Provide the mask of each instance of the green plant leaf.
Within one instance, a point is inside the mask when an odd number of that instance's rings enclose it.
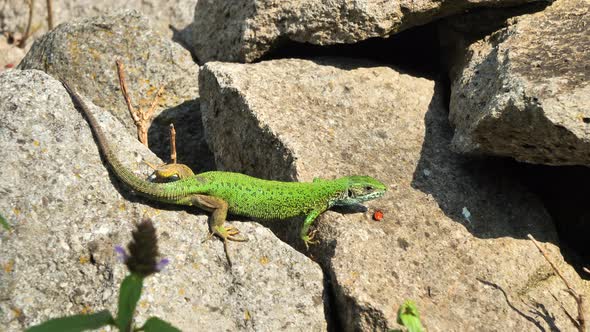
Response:
[[[407,328],[409,332],[423,332],[424,329],[421,323],[419,313],[417,307],[413,301],[407,299],[400,308],[398,312],[397,322]]]
[[[148,332],[156,332],[160,331],[165,332],[180,332],[182,331],[173,326],[169,323],[156,317],[150,317],[140,329],[141,330]]]
[[[0,214],[0,225],[2,225],[6,230],[10,230],[11,228],[11,227],[5,218]]]
[[[116,323],[120,331],[131,331],[131,326],[136,306],[141,294],[143,283],[143,277],[132,273],[125,278],[122,283],[120,289]]]
[[[108,325],[115,325],[114,319],[108,310],[104,310],[93,314],[85,314],[63,317],[49,320],[41,324],[29,328],[25,332],[73,332],[90,330],[99,328]]]

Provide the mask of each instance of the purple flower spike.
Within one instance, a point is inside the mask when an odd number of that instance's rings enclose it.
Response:
[[[129,257],[127,253],[123,247],[118,245],[116,246],[115,247],[115,251],[117,254],[119,262],[120,260],[123,264],[124,263],[127,261]]]
[[[136,225],[136,229],[132,233],[132,239],[127,246],[128,253],[123,247],[116,247],[115,250],[121,257],[130,272],[140,277],[144,278],[163,269],[169,262],[168,258],[158,261],[159,253],[158,254],[157,236],[156,231],[151,221],[147,219]]]
[[[167,258],[164,258],[160,260],[156,266],[156,270],[159,272],[161,272],[170,262],[171,261]]]

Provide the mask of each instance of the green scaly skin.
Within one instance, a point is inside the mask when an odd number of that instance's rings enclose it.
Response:
[[[181,164],[170,164],[172,173],[166,173],[162,177],[180,178],[176,181],[164,183],[155,183],[140,178],[124,166],[114,154],[96,120],[79,95],[64,82],[62,82],[74,102],[85,115],[91,127],[100,150],[109,165],[118,178],[138,194],[156,201],[180,205],[196,206],[212,213],[209,223],[211,233],[220,237],[223,241],[226,256],[231,266],[231,262],[227,249],[227,241],[246,241],[240,237],[235,237],[239,232],[236,228],[224,226],[227,213],[258,219],[269,220],[285,219],[302,215],[306,216],[300,235],[305,244],[314,243],[312,234],[308,236],[308,230],[317,217],[332,206],[351,206],[383,196],[386,190],[385,184],[369,176],[348,176],[333,180],[315,179],[312,183],[298,182],[285,182],[265,180],[238,173],[218,171],[213,171],[196,174],[188,173],[174,174],[174,167],[189,168]]]

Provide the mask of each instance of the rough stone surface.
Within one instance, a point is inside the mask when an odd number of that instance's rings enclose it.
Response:
[[[20,69],[37,69],[42,70],[55,77],[68,77],[70,84],[83,94],[89,96],[96,105],[109,110],[125,124],[130,133],[137,133],[120,90],[115,61],[119,59],[124,63],[127,86],[134,107],[149,108],[159,88],[164,85],[164,90],[160,97],[156,110],[154,123],[149,132],[150,148],[165,160],[169,158],[168,127],[169,123],[174,122],[178,134],[177,143],[179,161],[188,165],[196,171],[209,170],[213,167],[210,154],[203,137],[198,98],[198,66],[193,62],[189,52],[155,32],[145,18],[135,11],[126,11],[110,16],[101,16],[63,24],[36,42],[19,66]]]
[[[342,326],[347,330],[383,330],[396,327],[396,310],[405,299],[417,301],[426,328],[431,331],[527,331],[536,329],[572,331],[576,329],[560,308],[561,301],[570,313],[576,313],[575,304],[543,258],[526,238],[527,233],[533,234],[543,245],[567,276],[581,292],[590,296],[590,287],[564,261],[556,245],[556,234],[550,218],[538,200],[502,169],[502,162],[470,160],[448,150],[452,133],[437,82],[398,73],[394,69],[346,59],[319,59],[315,61],[295,60],[278,60],[249,65],[210,62],[200,69],[200,87],[204,124],[217,164],[222,168],[268,178],[311,181],[314,177],[332,178],[352,174],[369,174],[389,184],[389,190],[382,199],[370,202],[365,213],[327,211],[317,223],[321,244],[313,247],[311,255],[320,262],[330,277]],[[279,224],[268,223],[280,237],[301,248],[297,234],[301,220]],[[370,219],[374,210],[382,210],[386,218],[379,222]]]
[[[456,128],[452,143],[455,152],[507,156],[526,162],[553,165],[590,165],[590,54],[590,2],[582,0],[558,0],[542,11],[512,19],[509,26],[469,45],[456,70],[452,71],[452,88],[449,118]]]
[[[148,0],[110,1],[75,0],[77,1],[53,1],[53,22],[55,27],[61,23],[80,18],[107,14],[122,10],[129,9],[137,10],[152,21],[155,30],[166,36],[172,36],[174,32],[170,25],[179,30],[185,28],[192,20],[197,0],[176,0],[170,1]],[[0,0],[0,31],[16,33],[24,33],[27,24],[29,8],[26,2],[19,0]],[[47,32],[48,30],[46,1],[34,1],[32,25],[33,37],[38,37]]]
[[[149,278],[138,308],[140,322],[153,315],[164,318],[183,330],[224,330],[231,331],[326,330],[323,306],[323,279],[321,270],[317,265],[279,240],[268,230],[254,223],[247,222],[234,224],[249,238],[249,242],[229,245],[235,261],[233,268],[228,271],[220,240],[202,241],[208,236],[207,217],[203,213],[190,214],[181,210],[174,211],[167,206],[150,205],[132,194],[110,175],[100,158],[89,128],[59,82],[41,72],[16,70],[0,74],[0,158],[5,165],[0,178],[0,212],[14,228],[11,232],[0,229],[0,331],[21,331],[26,327],[56,316],[108,309],[115,311],[118,286],[126,272],[123,265],[116,261],[113,246],[128,243],[133,223],[144,217],[152,218],[159,234],[160,253],[172,261],[165,271]],[[123,162],[134,170],[147,168],[141,163],[143,159],[156,162],[157,158],[125,131],[123,126],[110,114],[90,104]]]
[[[311,0],[289,1],[259,1],[253,0],[236,2],[205,0],[197,2],[193,23],[187,28],[191,37],[187,42],[200,61],[204,62],[212,60],[250,62],[259,58],[271,49],[288,40],[296,42],[324,45],[348,43],[349,44],[375,37],[386,37],[408,28],[424,24],[446,16],[479,6],[508,6],[531,2],[531,0],[510,0],[506,1],[490,0],[429,0],[373,1],[364,0],[350,1],[317,1]]]

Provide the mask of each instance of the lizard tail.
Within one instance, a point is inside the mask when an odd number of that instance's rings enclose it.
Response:
[[[137,176],[122,164],[116,156],[108,143],[103,132],[100,127],[96,119],[91,112],[78,93],[69,86],[63,79],[61,82],[71,97],[77,107],[85,116],[91,128],[100,150],[107,163],[112,169],[118,178],[136,192],[144,196],[165,200],[172,200],[176,197],[167,197],[170,196],[176,196],[170,190],[166,190],[166,184],[158,184],[147,181]]]

